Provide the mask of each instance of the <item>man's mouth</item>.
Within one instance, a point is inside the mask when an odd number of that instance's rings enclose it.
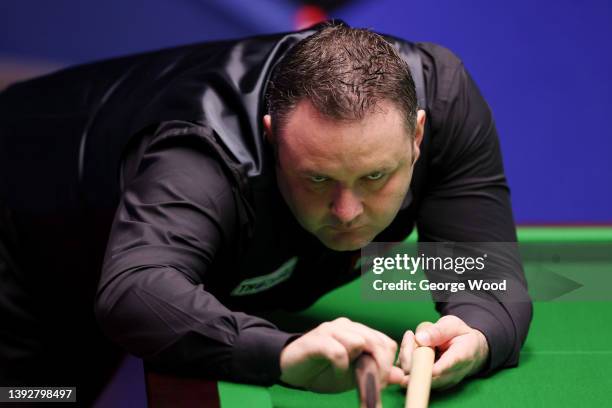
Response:
[[[352,227],[348,228],[344,227],[338,227],[332,226],[330,227],[333,231],[341,233],[347,233],[354,232],[362,228],[362,226],[356,227]]]

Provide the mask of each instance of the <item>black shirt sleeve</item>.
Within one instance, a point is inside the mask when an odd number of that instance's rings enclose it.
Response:
[[[424,60],[424,74],[427,83],[429,124],[431,132],[431,162],[428,167],[428,181],[419,209],[417,224],[420,241],[435,242],[516,242],[516,236],[509,191],[504,173],[497,132],[490,109],[460,60],[449,51],[439,46],[425,43],[419,44]],[[526,337],[532,316],[532,306],[525,285],[518,285],[519,294],[513,293],[513,302],[471,302],[464,300],[437,303],[436,307],[444,315],[456,315],[473,328],[480,330],[486,336],[490,349],[490,358],[484,372],[488,373],[497,368],[517,364],[520,349]],[[502,272],[512,277],[514,282],[525,282],[519,259],[513,267]],[[499,296],[492,292],[490,297],[495,300]]]
[[[129,351],[161,369],[214,378],[268,385],[277,381],[280,375],[279,357],[282,349],[291,337],[265,320],[229,310],[207,291],[206,281],[217,252],[234,239],[236,228],[236,204],[229,181],[221,166],[211,155],[197,135],[180,132],[147,138],[125,160],[124,192],[116,213],[107,247],[96,303],[97,317],[106,334]],[[232,270],[215,271],[215,273],[232,274]]]

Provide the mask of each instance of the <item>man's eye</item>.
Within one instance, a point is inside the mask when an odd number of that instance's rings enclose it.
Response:
[[[314,176],[310,176],[310,181],[312,181],[314,183],[321,183],[328,180],[328,178],[324,176],[316,175]]]
[[[381,172],[376,172],[369,174],[367,177],[368,180],[372,180],[373,181],[379,180],[385,176],[385,173]]]

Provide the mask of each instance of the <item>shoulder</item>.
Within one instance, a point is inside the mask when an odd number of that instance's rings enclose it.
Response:
[[[462,64],[461,58],[448,48],[439,44],[428,42],[418,42],[414,44],[417,48],[430,64],[435,64],[444,67],[456,68],[458,66]]]
[[[427,96],[427,112],[429,123],[434,133],[446,132],[468,122],[474,126],[474,121],[490,122],[491,118],[490,108],[484,99],[476,83],[471,76],[460,57],[446,47],[432,43],[423,42],[415,44],[422,58],[423,71]]]
[[[463,66],[463,63],[459,56],[449,49],[442,45],[430,42],[413,42],[396,37],[387,35],[382,35],[389,41],[400,50],[400,54],[404,50],[406,46],[413,48],[419,54],[425,75],[430,77],[429,79],[445,78],[451,75]]]
[[[426,42],[415,43],[415,45],[421,56],[428,100],[428,108],[433,113],[445,103],[456,97],[463,83],[466,81],[465,68],[463,63],[459,56],[449,49],[443,46],[437,44]]]
[[[439,129],[448,114],[448,110],[453,108],[453,104],[461,95],[469,80],[468,74],[460,57],[450,49],[442,45],[430,42],[413,42],[390,36],[384,36],[399,49],[402,56],[407,47],[416,52],[420,60],[427,103],[426,107],[429,123]]]
[[[417,43],[416,47],[421,55],[427,98],[427,118],[430,130],[429,135],[431,146],[432,163],[447,169],[454,168],[480,160],[480,156],[497,150],[497,135],[491,110],[460,57],[446,47],[431,43]]]
[[[156,128],[144,134],[125,152],[122,169],[122,184],[126,186],[133,182],[146,180],[147,183],[173,189],[175,193],[179,193],[194,201],[203,202],[209,202],[213,200],[231,200],[231,192],[235,182],[230,173],[229,166],[218,153],[214,144],[210,127],[190,123],[176,121],[162,123]]]

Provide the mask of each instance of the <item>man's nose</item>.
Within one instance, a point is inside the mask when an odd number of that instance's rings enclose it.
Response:
[[[331,206],[331,212],[343,225],[351,222],[363,213],[363,205],[360,198],[350,189],[342,187],[338,187],[335,191]]]

